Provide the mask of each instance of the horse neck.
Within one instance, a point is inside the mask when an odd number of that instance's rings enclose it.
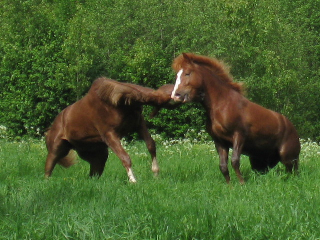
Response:
[[[206,109],[214,107],[214,108],[219,107],[220,104],[224,104],[224,103],[229,97],[231,92],[234,91],[227,86],[215,76],[211,74],[210,77],[207,76],[203,78],[203,91],[205,96],[204,101],[203,103]]]

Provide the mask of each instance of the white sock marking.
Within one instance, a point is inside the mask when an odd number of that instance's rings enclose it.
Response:
[[[129,168],[127,174],[129,178],[129,181],[133,183],[136,183],[136,181],[135,177],[131,168]]]
[[[171,95],[171,97],[173,100],[176,92],[176,91],[178,88],[181,82],[181,76],[183,72],[183,69],[182,69],[177,73],[177,77],[174,88]]]
[[[152,161],[152,171],[153,171],[155,175],[157,175],[159,171],[159,168],[158,163],[156,158],[153,158]]]

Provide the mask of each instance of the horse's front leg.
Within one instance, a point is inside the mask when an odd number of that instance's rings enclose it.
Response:
[[[133,173],[132,168],[132,163],[130,157],[126,151],[124,149],[121,144],[120,138],[118,137],[116,133],[112,132],[108,132],[104,137],[104,141],[118,157],[121,161],[127,172],[128,177],[130,182],[136,183],[136,179]]]
[[[232,166],[241,184],[244,184],[244,180],[240,171],[240,158],[244,142],[244,138],[242,134],[238,132],[236,132],[233,137],[233,145],[232,162]]]
[[[215,145],[219,155],[220,161],[220,165],[219,163],[220,170],[225,178],[226,181],[229,185],[230,179],[230,177],[228,167],[228,158],[229,148],[224,146],[219,143],[215,142]]]
[[[159,172],[159,167],[158,162],[156,156],[156,146],[155,142],[151,136],[147,128],[146,123],[143,117],[142,118],[139,131],[140,132],[138,132],[141,138],[145,141],[146,145],[147,148],[151,156],[152,160],[152,170],[155,176],[157,176]]]

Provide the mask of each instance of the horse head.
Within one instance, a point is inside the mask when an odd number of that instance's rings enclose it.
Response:
[[[194,60],[194,54],[188,53],[183,53],[174,60],[172,67],[177,72],[177,76],[173,91],[172,92],[171,97],[174,101],[179,102],[186,102],[197,101],[201,98],[202,92],[202,76],[197,70],[198,67]]]

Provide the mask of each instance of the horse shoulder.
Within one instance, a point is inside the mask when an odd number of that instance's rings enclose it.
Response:
[[[241,119],[241,115],[239,113],[239,109],[241,98],[235,94],[234,96],[226,95],[229,97],[224,98],[218,102],[213,102],[216,104],[205,104],[207,115],[207,129],[211,136],[218,138],[226,138],[231,139],[234,132],[234,130],[239,123]]]
[[[115,126],[121,122],[121,117],[116,113],[118,113],[114,107],[107,104],[100,99],[92,92],[89,91],[83,98],[72,104],[65,114],[65,134],[67,139],[73,141],[100,141],[101,132],[103,132]]]
[[[220,111],[214,111],[210,113],[210,116],[207,122],[207,127],[208,131],[213,138],[216,139],[223,139],[227,141],[232,141],[232,137],[234,130],[234,121],[230,121],[227,119],[227,115],[225,114],[224,109],[220,109]]]

